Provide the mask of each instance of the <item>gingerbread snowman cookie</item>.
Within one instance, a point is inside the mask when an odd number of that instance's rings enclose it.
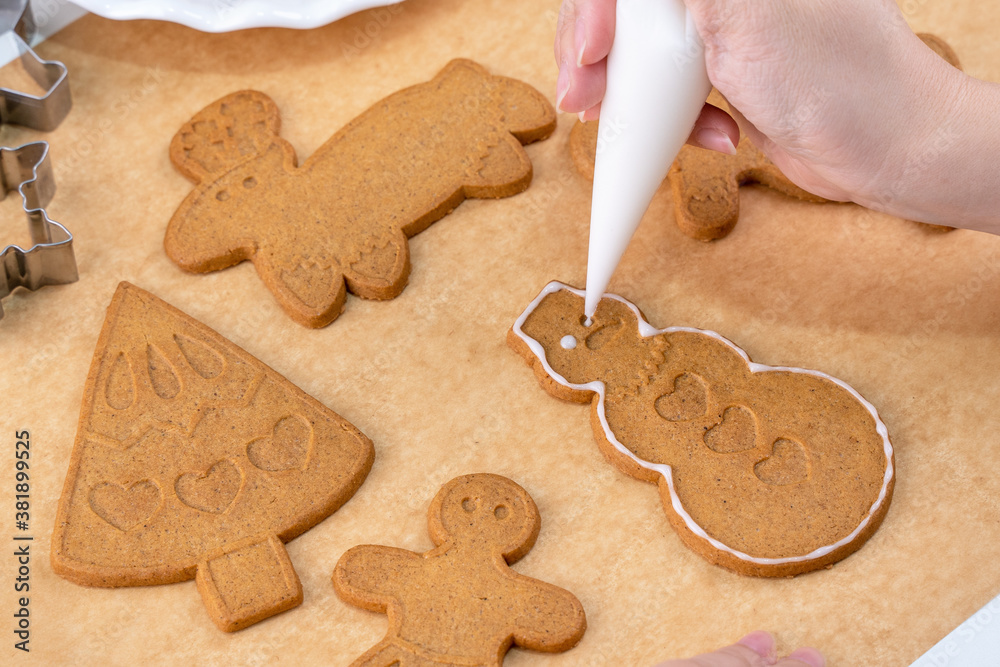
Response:
[[[670,523],[688,546],[711,562],[746,575],[792,576],[830,565],[857,551],[879,526],[890,504],[894,482],[893,450],[886,427],[873,406],[848,384],[818,371],[753,363],[742,349],[715,332],[683,327],[658,329],[650,325],[634,305],[617,296],[604,295],[589,326],[584,315],[583,291],[552,281],[523,313],[509,332],[508,341],[531,365],[545,390],[559,399],[592,404],[591,421],[600,449],[615,466],[631,476],[657,485]]]

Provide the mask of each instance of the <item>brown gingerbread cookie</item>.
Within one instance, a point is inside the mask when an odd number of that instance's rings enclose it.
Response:
[[[430,534],[437,548],[422,554],[384,546],[357,546],[343,554],[335,569],[332,580],[339,596],[352,605],[389,615],[389,628],[385,638],[353,663],[354,667],[398,667],[444,665],[499,666],[511,644],[538,651],[559,652],[570,649],[581,639],[587,625],[581,603],[568,591],[513,571],[510,566],[532,549],[540,528],[540,514],[526,490],[507,478],[490,474],[473,474],[455,478],[442,487],[431,504],[428,515]]]
[[[408,239],[453,210],[465,199],[509,197],[528,188],[533,167],[522,145],[548,137],[556,126],[555,111],[545,97],[526,83],[491,74],[470,60],[453,60],[433,79],[388,96],[351,121],[299,166],[293,147],[278,135],[280,123],[277,105],[263,93],[247,90],[230,94],[197,113],[174,137],[170,147],[171,162],[197,186],[172,216],[163,242],[168,256],[184,270],[208,273],[249,259],[288,315],[305,326],[322,327],[334,320],[343,308],[347,290],[363,298],[390,299],[404,289],[410,270]]]
[[[742,349],[714,332],[680,327],[655,329],[632,303],[608,294],[601,302],[590,327],[584,325],[583,292],[554,281],[523,311],[508,335],[508,343],[529,362],[546,391],[565,400],[592,404],[591,421],[600,449],[615,466],[636,478],[657,484],[670,523],[689,547],[712,562],[742,574],[762,576],[791,576],[827,566],[855,552],[877,530],[888,508],[894,485],[893,447],[874,407],[846,383],[819,372],[753,363]]]
[[[353,426],[242,349],[209,328],[134,285],[122,281],[110,305],[86,383],[77,436],[58,510],[50,557],[55,572],[78,584],[111,587],[165,584],[197,578],[197,585],[213,621],[223,630],[235,631],[302,603],[302,588],[283,545],[330,515],[353,495],[369,472],[375,455],[371,441]]]
[[[732,230],[739,218],[739,187],[750,184],[761,184],[792,197],[817,203],[829,201],[809,193],[793,183],[742,133],[736,155],[732,156],[687,145],[682,148],[667,176],[673,196],[675,219],[682,232],[695,239],[706,241],[722,238]],[[598,122],[577,122],[570,133],[570,153],[577,170],[588,179],[593,180],[595,155],[600,141]],[[941,39],[932,34],[920,33],[919,37],[935,52],[956,68],[961,66],[954,50]],[[728,111],[729,107],[723,96],[713,89],[707,102]],[[950,227],[919,223],[930,231],[951,231]]]

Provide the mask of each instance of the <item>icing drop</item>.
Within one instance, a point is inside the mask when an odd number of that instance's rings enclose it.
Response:
[[[577,341],[575,337],[571,335],[565,335],[560,341],[561,346],[565,349],[570,350],[575,349],[577,345]]]

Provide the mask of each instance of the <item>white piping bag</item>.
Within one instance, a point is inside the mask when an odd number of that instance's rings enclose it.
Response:
[[[588,319],[592,317],[629,242],[660,184],[690,133],[711,89],[706,70],[703,44],[683,0],[618,0],[614,41],[607,61],[607,87],[601,106],[594,177],[585,303],[585,312]]]

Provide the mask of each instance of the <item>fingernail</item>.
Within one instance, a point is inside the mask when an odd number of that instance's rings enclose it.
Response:
[[[557,93],[556,108],[561,109],[563,99],[568,94],[570,86],[570,72],[565,61],[561,64],[557,82]]]
[[[698,142],[702,147],[724,153],[730,155],[737,155],[737,150],[730,137],[726,133],[714,128],[701,128],[696,132],[695,137]]]
[[[583,67],[583,57],[586,46],[586,28],[582,18],[578,18],[576,22],[575,29],[574,41],[577,53],[577,58],[576,63],[577,67]]]
[[[767,659],[775,659],[775,639],[771,634],[765,631],[755,631],[743,637],[737,643],[751,649],[760,656]]]
[[[809,647],[803,647],[792,652],[787,658],[800,661],[812,667],[826,667],[826,661],[823,655],[816,649]]]

